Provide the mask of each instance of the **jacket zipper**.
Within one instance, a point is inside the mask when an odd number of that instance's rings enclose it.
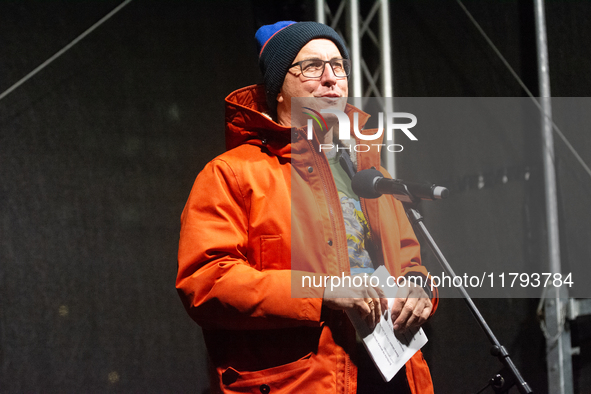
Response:
[[[326,202],[328,206],[329,213],[333,235],[333,240],[337,255],[337,268],[341,271],[349,271],[342,268],[343,261],[340,242],[340,238],[338,232],[338,227],[336,223],[332,197],[330,191],[327,178],[327,173],[330,169],[322,159],[315,152],[313,141],[308,140],[308,143],[312,151],[314,162],[318,169],[325,196]],[[349,357],[346,352],[343,353],[345,364],[345,376],[344,393],[348,394],[350,386],[350,362]],[[338,201],[338,195],[334,198]],[[348,264],[345,266],[350,269]]]
[[[336,199],[338,202],[338,196],[331,196],[328,184],[326,171],[330,171],[326,163],[322,162],[319,156],[315,153],[314,145],[312,140],[308,140],[308,144],[309,144],[313,153],[314,161],[318,169],[326,200],[328,207],[333,235],[333,241],[336,248],[338,270],[347,272],[347,270],[342,265],[343,262],[340,239],[338,231],[338,227],[335,220],[335,214],[332,200]],[[331,178],[332,180],[332,173]]]
[[[361,197],[359,197],[362,210],[363,213],[367,221],[370,233],[369,236],[369,240],[371,243],[373,249],[377,246],[374,242],[374,232],[370,218],[368,214],[367,215],[366,199]],[[358,163],[361,163],[361,160],[359,158],[360,153],[358,151],[358,160],[357,158]],[[358,172],[364,169],[358,166],[357,171]],[[359,143],[359,140],[356,136],[356,143]],[[380,249],[380,256],[382,256],[381,247]],[[376,251],[378,251],[377,249],[376,247]],[[383,256],[382,259],[383,261]]]
[[[345,355],[346,370],[345,383],[345,393],[349,393],[350,389],[350,361],[351,363],[349,356],[347,355]]]
[[[350,272],[350,265],[346,264],[345,268],[341,267],[344,261],[342,257],[341,244],[335,217],[334,207],[333,206],[334,200],[338,201],[338,194],[335,196],[331,196],[327,174],[330,170],[329,166],[320,157],[315,150],[313,140],[308,140],[308,145],[310,146],[314,162],[317,167],[328,207],[333,235],[333,240],[337,255],[337,268],[341,271]],[[344,393],[348,394],[350,390],[350,362],[351,362],[347,353],[343,351],[345,360],[345,376]],[[330,173],[330,179],[332,179],[332,173]],[[347,262],[349,261],[347,252]],[[341,208],[339,203],[339,209]]]

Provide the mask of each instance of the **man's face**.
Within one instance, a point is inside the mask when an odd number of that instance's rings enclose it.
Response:
[[[327,63],[321,78],[308,78],[303,75],[299,66],[295,66],[289,69],[280,92],[277,97],[277,111],[279,123],[288,126],[292,126],[291,111],[291,104],[292,98],[299,97],[307,97],[318,98],[319,104],[325,108],[331,107],[343,110],[346,103],[346,99],[348,95],[348,78],[337,78],[331,68],[330,64]],[[336,45],[330,40],[326,39],[314,39],[307,43],[300,51],[293,62],[294,64],[303,60],[316,59],[327,60],[343,58]]]

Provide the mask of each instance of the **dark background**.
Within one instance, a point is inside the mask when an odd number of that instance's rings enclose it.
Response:
[[[0,392],[200,392],[207,387],[206,356],[199,327],[185,314],[174,288],[179,217],[194,179],[205,163],[224,150],[224,97],[233,90],[260,81],[253,35],[260,25],[283,19],[314,20],[313,2],[239,1],[139,1],[132,3],[0,103]],[[428,179],[451,186],[453,199],[422,207],[429,227],[451,261],[466,265],[484,258],[512,259],[539,272],[546,262],[540,136],[524,130],[521,135],[477,134],[471,138],[449,131],[422,138],[420,148],[397,156],[399,176],[409,179]],[[423,97],[472,96],[519,97],[525,94],[454,1],[395,0],[391,2],[395,95]],[[119,1],[4,1],[0,2],[0,92],[5,90],[117,6]],[[468,393],[478,391],[500,366],[488,353],[488,343],[461,300],[443,298],[439,311],[426,327],[430,342],[425,348],[437,393]],[[552,95],[586,97],[591,89],[590,1],[547,1],[546,8]],[[480,299],[475,300],[502,343],[508,348],[524,376],[537,392],[547,392],[544,339],[535,316],[538,299]],[[535,95],[537,91],[535,32],[531,1],[466,1],[466,5]],[[560,141],[556,142],[563,260],[566,269],[589,260],[591,234],[588,205],[591,181]],[[581,356],[574,357],[576,392],[585,393],[591,385],[589,320],[582,318],[572,324],[574,346],[581,346]],[[563,131],[590,164],[591,140],[587,125],[575,124]],[[495,184],[492,174],[511,168],[517,175],[505,185]],[[474,187],[474,177],[486,173],[484,189]],[[424,251],[425,265],[435,265],[432,257]],[[528,182],[518,175],[530,170]]]

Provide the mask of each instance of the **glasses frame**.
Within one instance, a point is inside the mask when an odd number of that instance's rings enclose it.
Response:
[[[289,67],[291,69],[292,67],[299,66],[301,72],[304,77],[309,78],[317,79],[321,78],[324,73],[325,68],[327,63],[329,64],[334,76],[337,78],[341,79],[349,77],[351,73],[351,64],[350,59],[342,58],[336,58],[325,61],[317,58],[307,59],[297,62],[293,64]],[[305,75],[302,65],[303,63],[308,61],[319,61],[323,62],[322,73],[318,76],[309,76]],[[336,61],[343,61],[349,64],[349,69],[348,73],[344,76],[337,76],[332,63]]]

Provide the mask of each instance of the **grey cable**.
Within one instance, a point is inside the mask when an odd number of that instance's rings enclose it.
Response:
[[[471,14],[460,0],[456,0],[457,2],[480,33],[513,76],[538,108],[543,115],[551,120],[553,129],[560,137],[571,152],[587,173],[591,178],[591,170],[568,140],[563,133],[549,116],[545,114],[540,104],[501,53]]]
[[[23,84],[47,66],[75,45],[89,34],[114,15],[133,0],[126,0],[118,6],[76,38],[63,48],[45,61],[27,75],[0,94],[0,101]]]

